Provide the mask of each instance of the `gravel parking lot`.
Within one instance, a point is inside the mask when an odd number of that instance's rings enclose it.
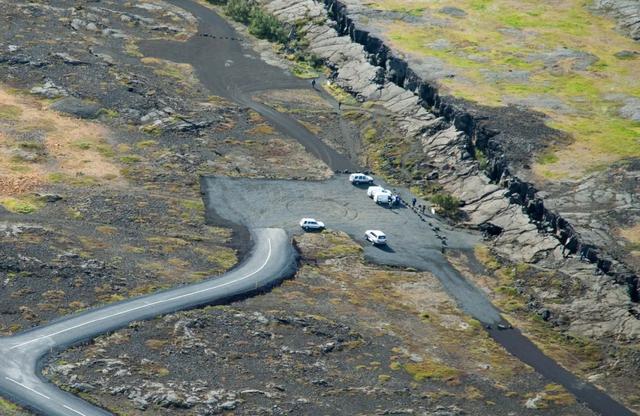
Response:
[[[325,181],[309,181],[238,179],[222,177],[204,177],[202,183],[207,210],[226,220],[252,228],[275,227],[284,229],[291,233],[300,233],[299,220],[303,217],[312,217],[324,222],[328,228],[343,231],[364,245],[365,259],[383,265],[410,267],[431,272],[439,278],[445,288],[457,301],[466,312],[485,323],[495,323],[501,320],[499,313],[486,298],[483,293],[456,271],[447,261],[442,253],[443,246],[447,250],[471,250],[480,240],[480,236],[468,231],[463,232],[453,229],[431,215],[423,219],[406,206],[391,208],[375,204],[366,194],[366,186],[355,186],[350,183],[347,175],[338,175]],[[364,239],[364,232],[368,229],[379,229],[386,233],[389,240],[388,246],[374,247]],[[405,201],[410,201],[413,196],[405,189],[395,189]],[[385,186],[380,180],[376,183]]]

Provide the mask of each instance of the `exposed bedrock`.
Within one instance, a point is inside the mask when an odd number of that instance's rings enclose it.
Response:
[[[615,17],[620,28],[631,36],[634,40],[640,40],[640,3],[636,0],[597,0],[593,3],[596,8],[605,12]]]
[[[515,176],[510,164],[521,155],[528,157],[534,149],[525,148],[515,139],[520,130],[535,129],[542,136],[561,138],[530,111],[523,118],[516,108],[504,108],[497,120],[488,120],[474,105],[440,94],[436,85],[420,77],[405,60],[397,56],[382,40],[358,25],[342,2],[335,0],[324,0],[324,5],[312,0],[265,0],[263,5],[280,19],[291,23],[305,21],[300,33],[310,42],[309,51],[324,59],[335,72],[335,82],[363,100],[374,100],[392,114],[406,137],[415,137],[435,169],[426,180],[436,178],[444,188],[465,202],[463,209],[467,216],[467,225],[491,231],[496,251],[514,261],[532,263],[562,271],[567,278],[579,281],[585,288],[580,298],[563,305],[544,305],[563,322],[570,321],[569,328],[584,333],[588,325],[591,336],[614,336],[630,339],[640,338],[640,319],[638,277],[628,266],[615,259],[594,241],[585,238],[570,221],[547,207],[541,193],[534,185]],[[489,158],[485,168],[481,169],[474,157],[477,148]]]

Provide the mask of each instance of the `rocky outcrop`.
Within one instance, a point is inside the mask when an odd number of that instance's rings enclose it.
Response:
[[[628,33],[634,40],[640,40],[640,2],[633,0],[596,0],[594,3],[594,7],[607,13],[616,18],[621,29]]]
[[[638,278],[623,264],[616,261],[595,245],[585,241],[568,220],[547,208],[537,189],[512,174],[500,143],[493,139],[499,132],[487,127],[487,123],[454,98],[440,95],[436,86],[420,77],[379,38],[358,26],[343,3],[336,0],[324,0],[324,6],[311,0],[290,1],[274,0],[265,2],[264,6],[279,18],[290,23],[305,21],[300,31],[309,42],[309,51],[324,59],[335,72],[335,82],[363,100],[374,100],[396,116],[402,131],[422,144],[423,151],[436,168],[436,175],[428,174],[465,203],[463,210],[468,214],[468,225],[503,230],[495,239],[494,249],[514,261],[536,263],[556,269],[561,267],[570,278],[585,282],[588,288],[582,300],[597,308],[600,318],[594,317],[595,309],[571,314],[574,318],[581,314],[612,325],[603,325],[590,336],[618,335],[632,339],[640,337],[640,322],[638,318]],[[484,170],[472,156],[478,149],[489,158]],[[610,293],[602,297],[603,286]],[[561,313],[560,308],[553,312]]]

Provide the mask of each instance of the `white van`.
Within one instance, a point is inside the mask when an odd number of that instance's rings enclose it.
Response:
[[[378,204],[390,204],[391,202],[392,194],[388,190],[384,190],[380,192],[378,192],[373,194],[373,200]]]
[[[349,180],[352,184],[356,185],[361,184],[369,184],[373,183],[373,178],[370,176],[360,173],[354,173],[349,176]]]
[[[385,190],[383,187],[379,186],[370,186],[369,188],[368,186],[367,193],[368,197],[373,198],[375,193],[377,193],[381,192]]]

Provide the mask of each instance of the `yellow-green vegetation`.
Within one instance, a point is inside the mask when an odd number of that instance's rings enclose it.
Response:
[[[218,265],[222,269],[227,270],[234,266],[237,262],[237,256],[235,251],[229,248],[223,247],[217,247],[213,250],[207,256],[207,260]]]
[[[542,398],[547,402],[552,403],[558,406],[566,406],[574,404],[576,402],[575,397],[568,392],[561,386],[557,384],[549,384],[546,385],[542,394]]]
[[[310,238],[306,238],[303,240],[295,240],[299,244],[304,244],[305,256],[311,259],[323,260],[323,259],[358,256],[362,253],[362,248],[351,239],[346,233],[338,231],[325,231],[321,233],[309,234]],[[309,245],[305,244],[308,241],[313,242]]]
[[[563,174],[579,176],[595,166],[610,163],[628,157],[640,156],[640,123],[618,116],[618,110],[622,104],[620,96],[638,96],[640,92],[640,79],[637,75],[638,59],[621,60],[613,54],[623,50],[637,50],[637,43],[615,31],[615,21],[588,11],[589,4],[581,0],[571,0],[559,3],[533,0],[376,0],[368,5],[376,9],[397,11],[417,15],[427,14],[447,21],[441,25],[396,21],[387,25],[386,33],[393,47],[411,54],[437,57],[457,72],[457,76],[440,81],[446,92],[481,104],[499,106],[528,98],[527,104],[549,116],[549,125],[569,134],[576,140],[569,148],[556,153],[556,158],[546,154],[539,162],[542,166],[534,166],[535,172],[551,178]],[[439,12],[446,5],[464,10],[467,15],[461,18],[451,17]],[[561,104],[555,107],[539,97],[544,97]],[[521,71],[522,77],[510,76]],[[585,55],[577,56],[575,50]]]
[[[73,185],[74,186],[93,186],[99,183],[98,179],[92,176],[86,175],[76,175],[74,176],[59,172],[55,172],[48,176],[49,181],[53,183]]]
[[[429,379],[434,380],[449,380],[460,376],[460,371],[445,364],[428,359],[426,359],[421,362],[415,363],[408,363],[403,366],[404,370],[412,376],[418,382]]]
[[[0,397],[0,413],[5,416],[26,416],[26,413],[18,406]]]
[[[22,110],[20,107],[6,104],[0,104],[0,121],[14,121],[19,120],[22,114]]]
[[[296,76],[303,79],[310,79],[319,77],[321,75],[320,71],[311,64],[305,61],[295,61],[290,71]]]
[[[358,103],[353,96],[346,91],[338,85],[332,82],[328,82],[323,84],[323,88],[339,102],[343,104],[350,105],[355,105]]]
[[[144,141],[137,142],[135,146],[139,149],[144,149],[155,146],[157,145],[157,141],[153,140],[142,140]]]
[[[476,257],[488,270],[492,271],[497,270],[500,266],[500,264],[496,258],[492,254],[487,246],[483,245],[478,245],[474,247],[474,253]]]
[[[29,214],[33,213],[44,206],[44,203],[38,200],[35,197],[25,196],[18,198],[8,197],[0,199],[0,204],[7,210],[14,213],[21,214]]]
[[[171,61],[154,58],[145,57],[140,60],[145,64],[155,66],[154,72],[158,75],[172,78],[184,86],[194,84],[196,81],[195,77],[193,73],[193,69],[191,65],[183,63],[176,63]]]

